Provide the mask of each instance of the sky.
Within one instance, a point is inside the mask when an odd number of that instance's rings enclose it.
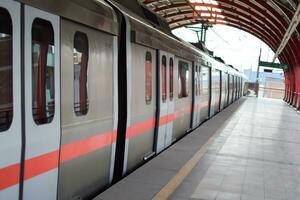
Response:
[[[262,53],[261,60],[271,62],[275,53],[263,42],[259,39],[252,35],[248,33],[238,29],[223,25],[215,25],[207,31],[206,46],[208,49],[214,51],[214,55],[222,58],[227,64],[231,64],[236,68],[242,71],[252,68],[255,72],[257,69],[260,48],[262,48]],[[180,38],[186,41],[191,42],[198,42],[197,38],[196,33],[184,27],[177,29],[173,30],[173,33]]]

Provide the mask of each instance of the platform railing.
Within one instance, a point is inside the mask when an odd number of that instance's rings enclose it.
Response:
[[[259,95],[257,96],[261,97],[266,98],[283,99],[284,98],[285,90],[280,88],[264,87],[259,87]]]

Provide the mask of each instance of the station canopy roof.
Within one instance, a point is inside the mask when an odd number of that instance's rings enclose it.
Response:
[[[290,25],[299,5],[299,0],[138,0],[143,4],[144,4],[153,11],[157,13],[165,19],[169,25],[171,29],[174,29],[188,25],[199,24],[203,23],[212,25],[219,24],[226,25],[240,29],[252,34],[259,38],[271,47],[274,52],[278,49]],[[280,55],[279,54],[279,59],[283,62],[293,65],[299,56],[300,26],[297,25],[296,29],[292,34],[291,38]]]

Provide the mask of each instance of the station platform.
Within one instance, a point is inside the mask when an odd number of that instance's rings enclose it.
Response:
[[[300,200],[300,115],[287,104],[281,100],[253,98],[242,98],[203,124],[197,129],[182,139],[138,169],[99,195],[95,200],[113,200],[117,199],[128,200],[170,199],[175,200],[237,200],[275,200],[279,199],[292,200]]]

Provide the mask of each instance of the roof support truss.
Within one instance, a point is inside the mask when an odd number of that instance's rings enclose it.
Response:
[[[278,56],[282,51],[285,47],[289,41],[292,35],[296,29],[300,21],[300,4],[299,4],[297,9],[293,17],[285,34],[282,41],[281,42],[275,54],[272,62],[276,62],[275,61]]]
[[[300,63],[300,42],[299,9],[299,0],[210,0],[139,0],[166,19],[172,29],[178,28],[186,25],[197,24],[201,23],[203,21],[207,21],[207,24],[222,24],[238,28],[255,35],[265,42],[276,52],[276,56],[283,62],[289,65],[294,66]]]

